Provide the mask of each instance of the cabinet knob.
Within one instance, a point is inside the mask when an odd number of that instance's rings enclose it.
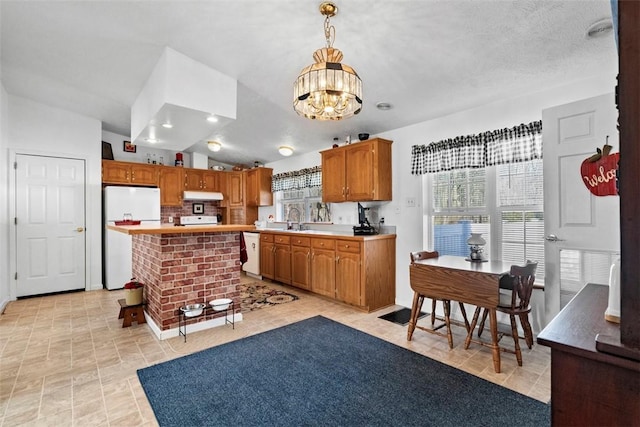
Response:
[[[345,248],[349,248],[350,247],[347,243],[347,245],[345,245]]]

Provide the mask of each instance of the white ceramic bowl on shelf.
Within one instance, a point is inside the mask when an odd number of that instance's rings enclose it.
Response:
[[[181,307],[180,309],[184,314],[187,317],[193,317],[198,316],[202,313],[205,306],[204,304],[200,303],[198,304],[192,304]]]
[[[222,299],[217,299],[210,302],[210,304],[213,308],[214,310],[218,311],[227,310],[232,302],[232,300],[228,298],[224,298]]]

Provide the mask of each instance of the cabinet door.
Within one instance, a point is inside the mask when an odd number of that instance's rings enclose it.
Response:
[[[292,273],[291,284],[298,287],[309,290],[311,288],[310,283],[310,248],[308,247],[292,245],[291,254]]]
[[[231,207],[244,206],[244,174],[241,172],[228,172],[227,175],[227,194],[228,206]]]
[[[349,146],[345,149],[346,155],[346,199],[352,201],[360,201],[373,200],[374,196],[373,163],[374,153],[372,143],[360,143]]]
[[[102,160],[102,182],[105,183],[121,184],[126,184],[130,183],[130,164],[114,161],[108,161]]]
[[[185,190],[189,190],[194,191],[202,190],[202,172],[198,170],[192,169],[185,169],[184,182],[184,186]]]
[[[144,164],[140,164],[133,163],[131,166],[131,183],[139,185],[148,185],[157,186],[160,166]]]
[[[159,184],[161,200],[161,206],[182,206],[182,202],[184,186],[183,185],[184,173],[181,167],[161,167],[160,172]]]
[[[261,167],[249,170],[246,175],[246,194],[247,206],[271,206],[273,203],[273,197],[271,189],[272,175],[272,169]]]
[[[265,242],[261,240],[260,247],[260,273],[263,277],[274,280],[274,251],[275,247],[273,243],[269,242]]]
[[[322,200],[325,202],[342,202],[346,200],[345,196],[346,191],[345,184],[345,149],[338,148],[322,152]]]
[[[311,288],[312,292],[330,297],[335,299],[335,274],[336,270],[335,255],[335,251],[331,250],[312,248],[311,265]]]
[[[246,202],[247,206],[259,206],[259,200],[258,177],[258,173],[257,169],[251,169],[246,174]]]
[[[274,272],[275,280],[287,284],[291,284],[291,248],[289,244],[275,244],[275,251]]]
[[[344,252],[336,252],[336,299],[351,304],[361,306],[361,299],[360,254]]]
[[[219,178],[221,172],[210,171],[208,172],[204,172],[202,176],[202,189],[206,191],[220,191]]]

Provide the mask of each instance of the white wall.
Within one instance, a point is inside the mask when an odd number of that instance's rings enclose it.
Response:
[[[102,289],[101,234],[102,230],[101,213],[101,124],[99,120],[51,107],[20,97],[8,95],[8,126],[5,145],[9,152],[9,164],[13,163],[16,154],[50,155],[56,157],[65,157],[85,160],[86,198],[87,289]],[[14,183],[12,179],[3,187],[8,188],[9,197],[4,198],[10,206]]]
[[[0,82],[0,314],[10,299],[10,291],[9,286],[10,282],[9,259],[9,226],[8,187],[9,167],[7,141],[7,131],[8,95],[3,85]]]
[[[174,166],[175,162],[175,151],[160,149],[156,149],[140,145],[136,145],[136,153],[124,152],[124,141],[131,141],[131,137],[106,131],[102,131],[102,141],[110,143],[112,147],[112,151],[114,156],[114,160],[139,163],[147,163],[148,158],[154,159],[159,162],[161,157],[164,165]],[[183,153],[183,159],[185,167],[191,164],[189,153]]]
[[[379,216],[385,218],[386,225],[395,226],[397,235],[396,248],[396,304],[411,308],[413,293],[409,284],[409,252],[424,248],[423,241],[423,218],[424,212],[422,177],[411,175],[411,147],[461,135],[475,134],[485,131],[508,127],[541,119],[542,109],[614,91],[616,73],[609,73],[561,87],[550,88],[511,99],[498,102],[372,136],[392,140],[393,172],[393,202],[380,204]],[[289,171],[318,165],[322,162],[319,153],[308,153],[268,164],[274,169],[274,173]],[[335,213],[342,212],[345,216],[355,209],[355,203],[332,204],[332,217],[338,217]],[[406,207],[406,198],[415,198],[417,207]],[[544,309],[544,299],[537,295],[534,302]],[[271,213],[266,209],[260,208],[260,218]]]

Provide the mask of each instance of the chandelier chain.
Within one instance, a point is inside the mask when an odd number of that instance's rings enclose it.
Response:
[[[333,44],[335,41],[335,27],[331,25],[330,24],[330,17],[326,15],[324,25],[324,29],[327,46],[327,48],[331,48]]]

